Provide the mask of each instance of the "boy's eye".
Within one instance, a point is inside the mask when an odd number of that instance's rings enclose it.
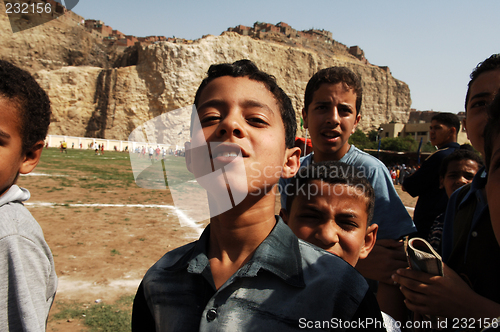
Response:
[[[307,214],[302,214],[298,215],[298,220],[299,218],[302,222],[313,223],[319,223],[321,220],[320,216],[316,214],[315,214],[305,213]]]
[[[471,108],[487,107],[490,103],[488,101],[484,100],[479,100],[471,104]]]
[[[348,114],[352,114],[353,113],[351,108],[347,107],[340,107],[339,109],[339,113],[340,112]]]
[[[358,224],[355,221],[351,220],[341,220],[336,223],[343,229],[349,231],[355,230],[355,229],[359,228]]]
[[[200,120],[201,124],[210,124],[220,120],[220,117],[218,116],[208,116],[204,117]]]
[[[257,125],[268,125],[267,121],[264,120],[264,119],[257,117],[252,117],[247,120],[249,123]]]

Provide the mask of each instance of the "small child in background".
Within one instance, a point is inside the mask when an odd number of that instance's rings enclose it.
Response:
[[[25,189],[15,185],[19,174],[28,174],[36,167],[42,152],[50,121],[50,102],[47,95],[29,73],[5,61],[0,60],[0,236],[0,300],[0,331],[45,331],[48,314],[56,292],[57,281],[52,254],[44,238],[42,230],[39,225],[22,203],[30,198],[30,193]]]
[[[444,188],[449,199],[453,192],[465,185],[471,183],[474,177],[483,164],[481,157],[469,146],[468,149],[466,144],[443,159],[440,169],[440,188]],[[435,220],[430,230],[429,238],[429,242],[437,252],[441,252],[441,242],[444,219],[444,213],[441,213]]]

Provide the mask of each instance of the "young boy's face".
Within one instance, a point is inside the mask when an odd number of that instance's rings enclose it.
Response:
[[[448,165],[444,178],[440,177],[440,187],[445,189],[447,196],[450,197],[453,192],[459,188],[469,183],[471,183],[475,175],[480,168],[477,162],[473,160],[469,159],[463,159],[461,160],[457,160],[451,161]]]
[[[335,84],[323,84],[314,92],[312,102],[308,107],[307,112],[303,110],[304,125],[309,130],[315,154],[315,162],[330,160],[340,160],[347,152],[349,148],[348,140],[350,136],[354,132],[361,117],[356,112],[356,93],[344,83],[340,82]]]
[[[13,103],[8,99],[0,97],[0,172],[0,196],[13,185],[24,162],[24,157],[22,153],[22,138],[20,132],[20,127],[19,112]]]
[[[339,184],[334,185],[318,180],[313,180],[308,185],[310,195],[298,195],[294,198],[289,214],[283,209],[281,215],[285,221],[297,237],[313,244],[342,258],[354,267],[358,260],[366,258],[375,243],[378,226],[374,224],[367,228],[367,198],[353,187]]]
[[[496,203],[499,196],[500,198],[500,135],[497,135],[493,146],[491,160],[489,167],[488,176],[486,187],[486,195],[488,199],[489,203],[490,218],[495,235],[498,242],[500,245],[500,205]]]
[[[467,103],[466,117],[463,121],[463,125],[466,129],[467,135],[475,149],[484,155],[484,144],[483,131],[488,118],[487,115],[487,110],[488,106],[493,100],[500,87],[500,70],[493,70],[482,73],[473,83],[470,87],[468,105]]]
[[[440,148],[448,143],[453,142],[453,136],[454,132],[453,128],[446,125],[442,124],[435,120],[432,120],[430,127],[430,138],[432,145],[436,146]]]
[[[197,178],[204,175],[206,169],[225,169],[225,180],[216,181],[203,186],[210,193],[229,185],[231,192],[249,193],[257,195],[269,191],[279,180],[280,176],[287,177],[293,176],[297,169],[293,169],[291,174],[287,173],[290,169],[286,165],[290,156],[295,152],[298,168],[298,148],[287,149],[285,142],[285,131],[278,103],[272,93],[267,89],[263,83],[244,77],[223,76],[215,79],[206,86],[200,96],[197,111],[201,126],[201,130],[194,129],[190,146],[199,146],[206,141],[210,149],[208,157],[204,158],[191,150],[186,159],[189,168]],[[228,164],[237,165],[232,167]]]

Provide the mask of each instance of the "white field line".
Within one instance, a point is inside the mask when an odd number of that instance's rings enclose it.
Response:
[[[22,174],[19,175],[23,176],[41,176],[58,177],[66,177],[69,175],[53,174],[40,173],[32,172],[34,173]]]
[[[195,229],[199,236],[203,230],[203,226],[197,225],[195,221],[190,218],[181,210],[174,206],[170,205],[148,204],[112,204],[90,203],[78,203],[64,204],[48,202],[25,202],[24,205],[28,207],[90,207],[114,207],[137,208],[160,208],[174,210],[178,216],[181,220],[181,224]]]

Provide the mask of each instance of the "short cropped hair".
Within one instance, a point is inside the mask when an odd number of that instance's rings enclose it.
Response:
[[[45,140],[47,134],[51,116],[50,101],[46,93],[35,80],[27,71],[21,69],[6,61],[0,60],[0,97],[8,100],[14,104],[18,112],[19,122],[19,130],[22,140],[22,153],[26,153],[34,146],[36,142]]]
[[[308,82],[305,90],[304,103],[304,110],[307,114],[309,105],[312,103],[314,92],[318,90],[322,84],[333,84],[342,83],[353,90],[356,95],[356,115],[360,114],[360,110],[361,108],[363,91],[360,77],[351,70],[345,67],[331,67],[329,68],[323,69],[314,74]]]
[[[479,63],[475,68],[470,75],[470,80],[468,84],[468,87],[466,95],[465,104],[465,111],[467,111],[468,102],[470,95],[470,89],[475,80],[483,73],[486,72],[500,69],[500,53],[492,55],[484,61]]]
[[[488,112],[488,120],[484,130],[484,139],[485,161],[486,169],[488,172],[491,161],[493,150],[494,142],[498,138],[500,131],[500,89],[496,95],[495,99],[489,107]]]
[[[453,113],[438,113],[433,116],[431,120],[432,121],[434,120],[441,124],[445,125],[449,127],[454,127],[456,130],[456,134],[458,135],[460,131],[460,121],[457,115]]]
[[[440,166],[440,171],[439,173],[440,177],[444,178],[447,172],[449,164],[454,161],[468,160],[472,160],[476,162],[480,169],[482,165],[483,167],[483,162],[480,156],[473,149],[469,148],[471,146],[467,144],[467,145],[462,146],[458,149],[453,152],[443,159]]]
[[[287,148],[292,148],[294,144],[297,127],[297,123],[293,106],[291,101],[287,94],[278,86],[275,77],[262,71],[250,60],[245,59],[234,62],[233,64],[227,63],[212,65],[209,68],[207,73],[208,75],[201,83],[196,93],[194,103],[197,109],[201,94],[205,87],[212,81],[217,78],[225,76],[238,77],[247,77],[252,80],[263,83],[268,90],[273,94],[279,106],[280,111],[285,130],[285,142]]]
[[[373,218],[374,211],[375,197],[374,190],[370,183],[364,175],[362,170],[352,165],[337,161],[323,161],[325,162],[314,163],[300,169],[296,175],[292,179],[287,188],[281,188],[284,192],[281,194],[288,194],[286,206],[286,210],[290,213],[295,196],[299,194],[302,188],[313,180],[319,180],[333,185],[338,184],[344,185],[355,188],[359,192],[366,198],[366,210],[368,218],[367,225],[370,225]]]

